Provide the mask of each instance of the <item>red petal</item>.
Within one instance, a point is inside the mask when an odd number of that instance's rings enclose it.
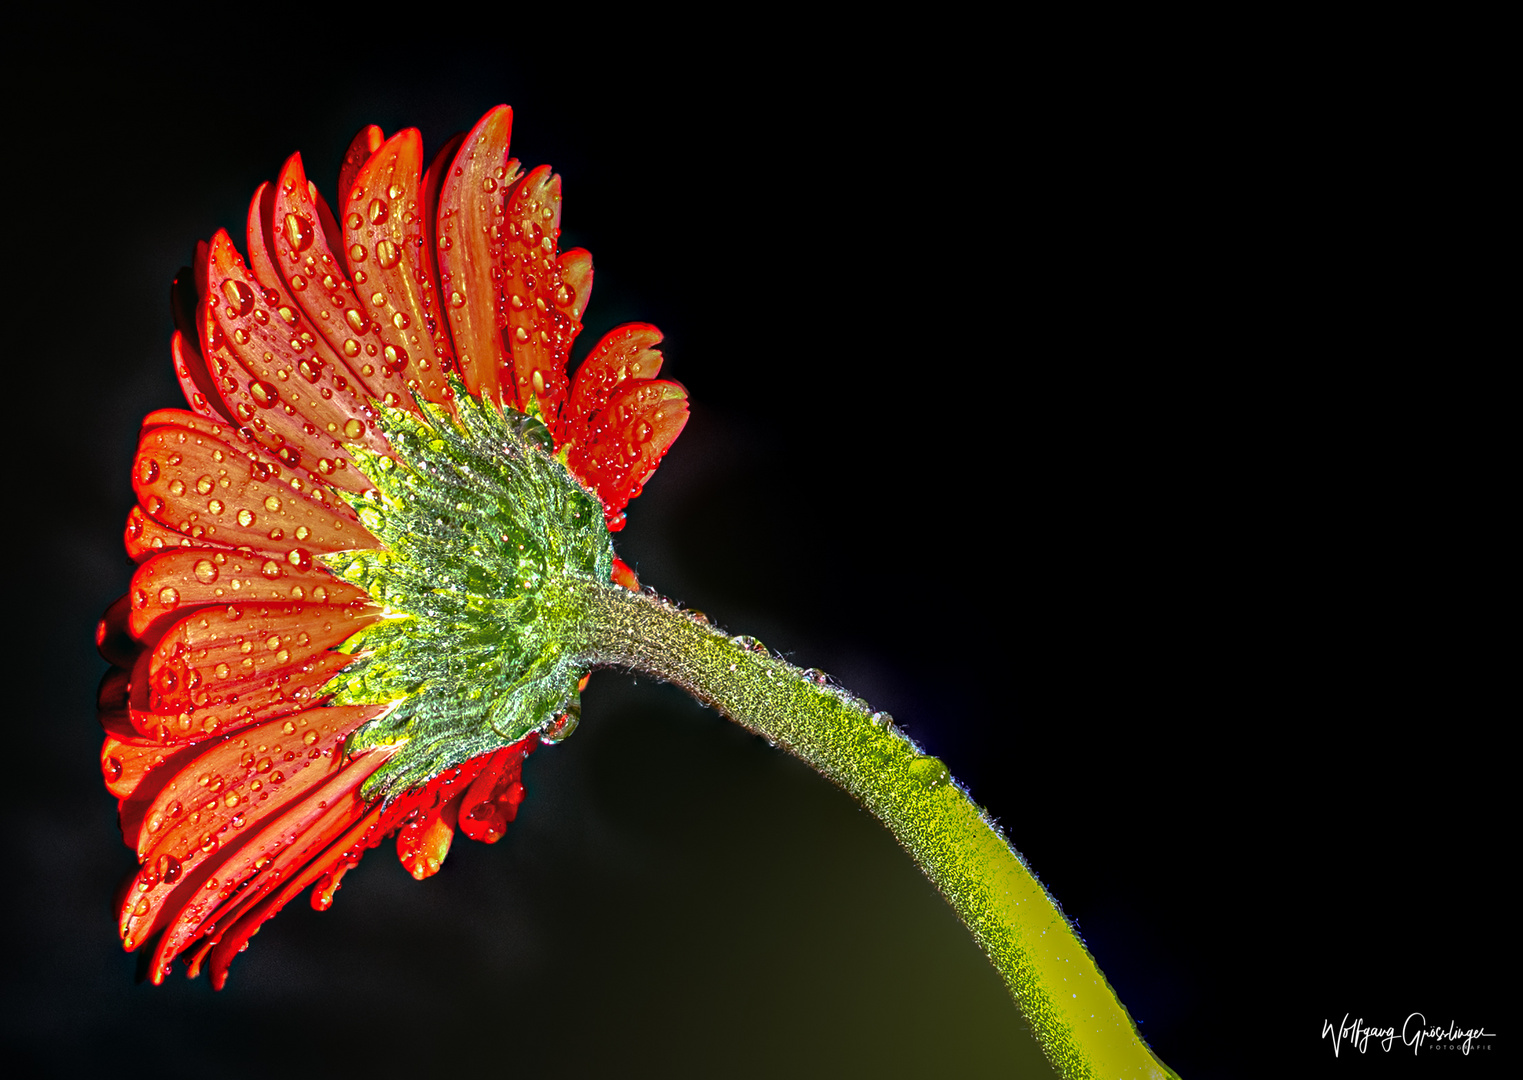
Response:
[[[354,761],[337,780],[290,813],[279,825],[293,837],[291,845],[278,851],[250,887],[214,912],[210,923],[203,926],[209,937],[193,958],[188,973],[195,978],[201,961],[210,951],[213,987],[220,990],[225,982],[228,965],[259,927],[310,884],[335,871],[339,875],[356,863],[364,850],[375,845],[380,837],[376,824],[384,811],[378,803],[367,812],[358,792],[366,779],[385,761],[386,755],[374,751]]]
[[[198,873],[190,874],[164,907],[167,925],[150,966],[150,978],[160,982],[171,960],[203,933],[214,933],[214,926],[230,927],[239,912],[276,888],[341,831],[364,815],[364,805],[359,796],[359,788],[385,759],[385,755],[371,753],[348,764],[335,773],[317,777],[327,782],[308,786],[305,795],[267,823],[220,862],[203,866]]]
[[[173,368],[187,402],[194,412],[212,419],[226,420],[231,416],[223,402],[198,344],[199,338],[196,328],[196,295],[190,268],[182,268],[171,288],[171,303],[176,329],[171,342]]]
[[[196,747],[170,747],[142,737],[135,732],[123,711],[101,714],[100,719],[106,734],[101,753],[102,774],[109,792],[120,800],[123,813],[123,838],[129,847],[135,848],[143,814],[159,786],[148,781],[149,775],[163,768],[165,777],[171,776],[181,765],[193,759],[199,751]],[[140,805],[130,813],[126,807],[129,800],[139,801]]]
[[[160,552],[178,547],[187,548],[192,547],[192,540],[153,521],[140,506],[135,506],[130,510],[124,533],[124,545],[129,558],[137,562],[141,562]],[[202,544],[206,546],[220,548],[225,545]]]
[[[498,106],[485,115],[466,137],[444,181],[439,200],[437,243],[441,290],[450,323],[462,380],[472,394],[494,401],[499,400],[499,369],[506,365],[501,332],[506,317],[500,309],[504,302],[499,281],[504,269],[504,201],[518,177],[518,163],[508,156],[512,115],[508,106]]]
[[[129,626],[130,593],[119,598],[110,605],[97,625],[96,636],[97,647],[103,659],[119,668],[130,668],[135,661],[140,647],[132,639]]]
[[[562,285],[570,297],[565,309],[574,320],[579,320],[587,307],[593,282],[593,267],[592,256],[586,249],[576,248],[562,253],[559,258]]]
[[[346,605],[369,600],[363,589],[335,577],[320,566],[297,569],[287,559],[241,551],[180,550],[156,555],[137,570],[128,595],[131,610],[127,625],[139,640],[155,639],[155,623],[160,633],[191,609],[202,606],[263,601]]]
[[[568,449],[567,463],[572,472],[593,488],[603,502],[610,530],[615,531],[623,527],[622,509],[637,496],[687,422],[688,412],[685,389],[673,382],[640,380],[626,384],[612,396],[606,406],[592,417],[590,440],[579,442]]]
[[[506,257],[502,289],[506,299],[503,339],[512,355],[512,371],[504,370],[499,379],[511,383],[520,411],[529,411],[529,402],[536,402],[541,418],[553,428],[567,391],[566,366],[572,343],[580,330],[575,296],[562,279],[562,267],[557,255],[561,201],[560,178],[552,174],[548,166],[539,166],[514,187],[505,211]]]
[[[299,568],[310,567],[314,553],[376,547],[378,542],[355,520],[352,511],[319,482],[310,480],[260,451],[239,447],[210,433],[215,426],[182,413],[174,414],[176,422],[150,428],[141,435],[133,479],[140,503],[153,519],[194,539],[216,545],[244,546],[282,558]]]
[[[338,196],[341,203],[347,199],[364,164],[383,145],[385,138],[382,129],[375,125],[367,125],[356,134],[346,151],[340,170],[339,177]]]
[[[632,592],[637,592],[641,589],[636,572],[620,559],[615,556],[611,579],[615,583]]]
[[[408,821],[397,834],[397,850],[400,862],[416,880],[422,880],[438,872],[450,848],[458,815],[455,803],[451,801],[418,812],[418,816]]]
[[[144,942],[159,926],[175,921],[166,938],[185,932],[192,915],[204,914],[211,905],[227,897],[268,861],[268,848],[280,846],[274,834],[288,826],[292,814],[286,810],[333,787],[328,781],[349,771],[343,767],[342,744],[348,733],[379,712],[378,707],[319,709],[219,740],[169,775],[161,788],[149,795],[151,801],[137,845],[143,866],[125,892],[120,909],[120,934],[129,950]],[[304,744],[304,732],[321,725],[322,737],[309,748]],[[296,724],[305,717],[310,718],[307,730]]]
[[[504,835],[506,823],[512,821],[523,798],[523,789],[520,778],[522,764],[525,758],[537,745],[537,735],[528,739],[499,750],[492,754],[484,769],[459,801],[459,827],[469,838],[486,843],[494,843]]]
[[[406,129],[385,142],[365,163],[340,207],[346,255],[359,295],[369,298],[365,312],[372,318],[391,325],[397,333],[388,360],[407,371],[410,386],[415,384],[430,401],[441,402],[449,399],[447,377],[455,366],[436,287],[432,252],[428,249],[421,191],[422,141],[417,129]]]
[[[361,297],[348,275],[346,262],[330,248],[330,241],[341,244],[343,235],[306,177],[299,153],[287,161],[275,185],[271,210],[272,254],[283,279],[308,317],[347,366],[348,373],[370,399],[417,411],[402,368],[387,361],[384,351],[402,344],[400,336],[390,325],[379,325],[368,313],[374,307]]]
[[[244,266],[225,231],[214,236],[209,257],[206,310],[216,329],[208,353],[227,401],[239,422],[251,427],[257,440],[294,466],[299,464],[315,475],[322,460],[330,463],[324,473],[333,483],[360,491],[370,486],[346,469],[345,443],[357,443],[382,454],[390,449],[368,408],[347,388],[348,382],[333,368],[339,359],[317,335],[296,305],[280,290],[262,285]],[[336,474],[330,472],[339,461],[345,462]]]
[[[251,604],[199,609],[169,629],[150,652],[140,659],[133,673],[131,712],[134,726],[145,735],[171,741],[194,740],[238,726],[310,707],[323,684],[354,659],[346,654],[328,651],[380,617],[369,605]]]
[[[589,426],[592,416],[604,408],[612,395],[629,380],[653,380],[662,368],[663,356],[655,347],[662,339],[661,331],[649,324],[633,323],[620,326],[610,331],[597,343],[578,369],[573,381],[570,396],[562,413],[556,436],[557,446],[587,441],[590,436]]]

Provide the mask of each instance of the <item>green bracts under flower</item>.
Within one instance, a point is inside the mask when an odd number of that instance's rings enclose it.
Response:
[[[412,788],[481,753],[511,744],[578,707],[578,683],[587,670],[566,646],[577,637],[567,587],[573,579],[607,586],[614,558],[601,504],[551,454],[550,432],[536,419],[486,404],[457,389],[456,415],[422,402],[427,422],[403,410],[383,408],[381,425],[396,454],[394,459],[354,448],[354,460],[375,488],[348,500],[383,548],[335,553],[324,560],[337,575],[364,588],[385,610],[385,617],[344,644],[360,658],[325,686],[334,704],[396,704],[387,714],[354,734],[350,750],[395,745],[390,761],[366,784],[367,797]]]

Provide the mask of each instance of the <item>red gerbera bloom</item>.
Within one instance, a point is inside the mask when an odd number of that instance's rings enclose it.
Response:
[[[402,863],[419,879],[438,871],[457,825],[473,839],[495,842],[523,799],[520,764],[554,728],[542,728],[454,761],[381,796],[366,787],[397,750],[383,739],[357,750],[354,736],[395,712],[398,700],[335,704],[336,676],[365,655],[354,636],[394,615],[387,598],[367,591],[364,574],[336,575],[337,552],[388,558],[387,545],[354,509],[374,487],[373,466],[395,456],[382,405],[425,419],[461,413],[455,389],[544,423],[559,459],[598,499],[611,531],[686,422],[685,390],[658,379],[660,333],[645,323],[618,327],[597,344],[569,383],[564,370],[593,281],[586,250],[559,251],[560,180],[543,166],[524,174],[508,153],[511,110],[497,107],[423,169],[420,133],[410,129],[385,140],[373,125],[356,137],[342,165],[337,216],[306,179],[299,154],[255,194],[248,214],[246,263],[224,231],[198,247],[195,270],[175,282],[174,364],[191,411],[163,410],[146,417],[136,458],[126,547],[139,566],[128,594],[109,609],[98,632],[102,654],[114,665],[101,686],[102,768],[141,866],[120,896],[120,932],[129,950],[159,935],[149,973],[159,983],[177,955],[188,951],[192,976],[207,962],[219,988],[230,960],[264,921],[310,884],[315,908],[327,908],[344,871],[393,831]],[[633,588],[633,573],[615,560],[613,578]]]

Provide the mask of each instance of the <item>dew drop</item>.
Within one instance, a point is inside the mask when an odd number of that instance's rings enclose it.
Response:
[[[255,301],[255,296],[252,289],[247,284],[232,278],[223,281],[222,291],[229,304],[239,316],[246,316],[252,311]]]
[[[298,252],[306,250],[312,243],[314,236],[313,224],[304,216],[293,213],[287,213],[284,220],[285,237],[293,250]]]
[[[393,325],[399,330],[405,330],[410,324],[410,319],[403,311],[398,311],[393,314],[392,321]]]
[[[368,207],[368,216],[372,225],[379,225],[385,222],[389,216],[389,209],[387,203],[379,198],[373,198]]]
[[[245,527],[249,527],[253,524],[255,519],[253,513],[245,508],[241,508],[237,513],[237,520],[239,525]]]
[[[225,507],[221,500],[213,499],[208,502],[208,510],[214,515],[219,515],[224,511]]]
[[[139,461],[138,475],[140,483],[145,485],[153,483],[161,473],[157,461],[150,458],[144,458]]]
[[[210,584],[216,581],[218,577],[218,568],[208,559],[201,559],[194,566],[194,574],[197,580],[203,584]]]
[[[366,249],[363,245],[356,243],[349,250],[348,254],[352,263],[358,263],[365,260],[367,253]]]
[[[263,564],[261,568],[261,574],[266,578],[272,580],[279,578],[282,572],[280,564],[275,559],[268,559]]]
[[[396,244],[388,238],[379,242],[376,247],[376,256],[381,267],[387,269],[395,267],[400,260],[401,256],[400,250]]]
[[[352,417],[343,425],[343,430],[345,437],[351,440],[357,440],[365,433],[365,423],[357,418]]]
[[[908,770],[912,779],[929,789],[940,786],[948,782],[950,775],[946,766],[937,758],[929,756],[918,756],[910,763]]]
[[[310,569],[314,563],[310,552],[300,548],[295,548],[288,553],[287,560],[292,566],[304,571]]]

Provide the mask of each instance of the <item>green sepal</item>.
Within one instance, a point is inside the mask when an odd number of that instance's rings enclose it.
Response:
[[[419,400],[424,416],[382,406],[380,425],[394,451],[391,457],[351,447],[353,462],[373,484],[373,491],[344,497],[383,548],[334,553],[322,559],[335,574],[365,589],[386,615],[341,647],[360,658],[324,686],[333,704],[391,704],[393,708],[352,735],[349,750],[396,746],[390,759],[365,785],[367,799],[412,788],[473,757],[510,744],[578,707],[578,683],[587,670],[572,648],[580,617],[571,601],[573,581],[608,583],[614,557],[601,503],[554,458],[551,434],[539,420],[480,401],[456,382],[456,415]]]

